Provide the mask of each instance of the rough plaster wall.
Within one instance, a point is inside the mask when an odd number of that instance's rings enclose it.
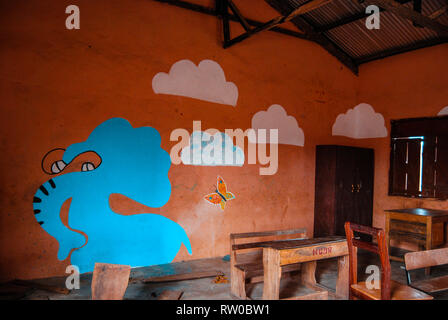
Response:
[[[412,201],[387,197],[388,138],[360,140],[331,136],[332,125],[337,115],[362,102],[368,103],[384,115],[389,130],[389,119],[436,114],[447,102],[446,90],[441,85],[446,82],[448,64],[441,61],[447,52],[447,45],[377,62],[361,68],[358,79],[338,61],[313,43],[266,31],[227,50],[222,49],[219,36],[221,27],[216,18],[146,0],[125,1],[118,0],[76,1],[81,10],[81,30],[71,31],[64,29],[65,8],[70,1],[43,1],[0,1],[0,89],[2,100],[0,123],[0,145],[3,156],[0,161],[0,281],[16,277],[29,278],[63,275],[69,260],[56,261],[57,242],[36,224],[32,210],[32,197],[37,188],[49,178],[40,169],[41,158],[48,150],[85,140],[92,129],[105,120],[117,116],[128,119],[134,126],[154,126],[162,135],[162,148],[169,151],[175,143],[169,141],[170,132],[177,127],[192,131],[192,120],[201,120],[203,129],[250,128],[252,115],[274,104],[279,104],[298,121],[306,136],[305,147],[279,145],[279,170],[274,176],[259,176],[259,165],[246,165],[242,167],[211,167],[172,165],[169,174],[173,190],[169,202],[160,209],[150,209],[120,195],[110,197],[111,208],[123,214],[151,212],[162,214],[182,225],[189,235],[193,250],[191,257],[183,247],[174,261],[223,255],[228,254],[228,233],[282,228],[305,227],[312,233],[314,213],[314,165],[316,144],[342,144],[375,148],[376,156],[374,224],[382,224],[382,208],[393,206],[412,206]],[[152,91],[151,82],[155,74],[169,70],[173,63],[187,58],[196,64],[205,59],[217,60],[229,80],[237,84],[239,94],[236,108],[177,96],[157,95]],[[224,213],[201,198],[210,191],[219,173],[237,198],[229,203]],[[277,15],[267,6],[257,10],[257,19],[266,20]],[[250,16],[245,1],[241,3],[242,12]],[[446,203],[428,202],[435,206],[446,207]],[[430,59],[435,54],[439,59]]]

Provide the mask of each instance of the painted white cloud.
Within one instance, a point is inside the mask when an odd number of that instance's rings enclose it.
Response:
[[[270,142],[270,135],[269,133],[270,129],[278,129],[278,143],[283,144],[299,146],[304,146],[305,139],[303,130],[299,126],[297,120],[292,116],[288,116],[284,108],[281,105],[275,104],[269,107],[266,111],[258,111],[252,118],[252,129],[255,129],[257,133],[258,142],[263,142],[264,138],[258,130],[262,129],[266,129],[266,141]]]
[[[351,109],[350,109],[344,114],[339,114],[337,117],[332,129],[333,136],[344,136],[357,139],[387,137],[388,132],[385,126],[385,120],[381,113],[376,113],[372,106],[366,103],[362,103]]]
[[[448,115],[448,106],[444,107],[438,114],[438,116],[441,116]]]
[[[218,132],[211,136],[208,132],[194,131],[190,137],[190,144],[182,149],[181,154],[181,160],[184,164],[189,165],[216,166],[241,166],[244,164],[245,158],[243,150],[233,144],[233,140],[226,134],[222,132]]]
[[[171,66],[169,73],[161,72],[155,75],[152,81],[152,86],[155,93],[183,96],[217,103],[235,106],[238,98],[238,88],[234,83],[226,81],[224,72],[220,65],[214,61],[210,60],[202,60],[197,67],[191,60],[180,60]]]

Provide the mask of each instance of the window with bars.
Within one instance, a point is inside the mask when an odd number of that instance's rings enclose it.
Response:
[[[389,195],[413,197],[431,198],[448,199],[448,117],[438,117],[434,118],[424,118],[395,120],[391,121],[391,148],[390,163],[389,186]]]

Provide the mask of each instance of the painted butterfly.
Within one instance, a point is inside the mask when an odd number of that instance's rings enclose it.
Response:
[[[234,194],[230,192],[227,192],[227,187],[223,179],[219,176],[217,178],[217,186],[215,192],[204,196],[204,199],[211,203],[215,205],[220,205],[221,209],[224,210],[225,208],[226,202],[235,198]]]

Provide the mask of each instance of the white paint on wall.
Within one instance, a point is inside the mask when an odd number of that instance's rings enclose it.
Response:
[[[444,107],[438,114],[438,116],[441,116],[448,115],[448,106]]]
[[[181,159],[183,164],[189,165],[212,166],[243,166],[245,159],[243,150],[233,144],[233,140],[226,134],[222,132],[217,132],[213,135],[206,132],[198,131],[194,131],[191,135],[189,145],[183,148],[181,152]]]
[[[160,94],[165,94],[183,96],[211,102],[235,106],[238,98],[238,87],[232,82],[226,81],[224,72],[220,65],[214,61],[210,60],[202,60],[197,67],[191,60],[180,60],[171,66],[169,73],[161,72],[155,75],[152,81],[152,86],[155,93]]]
[[[300,127],[295,117],[288,115],[284,108],[281,105],[275,104],[269,107],[266,111],[258,111],[252,118],[252,128],[258,133],[258,129],[266,129],[266,139],[263,137],[257,137],[258,141],[263,140],[270,141],[270,129],[278,129],[278,143],[283,144],[299,146],[304,146],[305,139],[303,130]],[[256,141],[249,141],[252,143],[256,143]]]
[[[350,109],[344,114],[339,114],[332,128],[332,136],[344,136],[356,139],[375,138],[388,137],[388,132],[385,126],[385,121],[383,115],[379,113],[376,113],[372,106],[366,103],[362,103],[351,109]]]

